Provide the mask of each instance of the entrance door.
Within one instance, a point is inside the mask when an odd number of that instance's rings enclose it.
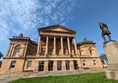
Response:
[[[74,60],[74,69],[77,70],[78,68],[77,60]]]

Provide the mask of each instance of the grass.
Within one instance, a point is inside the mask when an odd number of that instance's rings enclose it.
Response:
[[[55,76],[41,77],[30,78],[20,79],[14,81],[8,82],[11,83],[118,83],[118,81],[116,80],[110,80],[106,79],[105,74],[106,73],[101,72],[103,73],[96,73],[82,74],[73,75],[59,76]]]

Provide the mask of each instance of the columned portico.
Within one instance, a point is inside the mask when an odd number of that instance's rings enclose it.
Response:
[[[73,40],[72,37],[67,37],[63,36],[57,37],[59,36],[46,36],[47,37],[44,36],[43,38],[43,36],[39,39],[41,40],[37,43],[41,45],[38,45],[37,52],[37,54],[41,53],[42,49],[42,45],[41,47],[42,43],[42,39],[45,38],[45,42],[44,40],[45,44],[45,54],[47,57],[48,53],[49,49],[50,51],[49,42],[49,38],[51,37],[52,41],[51,44],[52,42],[52,49],[51,47],[52,51],[50,56],[52,57],[57,55],[57,50],[58,52],[57,48],[61,48],[59,50],[59,55],[60,57],[64,57],[66,54],[66,56],[70,56],[71,54],[75,56],[79,55],[78,54],[77,46],[75,37],[73,37]],[[67,46],[67,50],[64,50],[65,46]],[[72,45],[74,45],[74,49],[72,49]],[[72,44],[72,40],[75,41],[73,43],[75,44]],[[65,38],[66,41],[64,41]],[[61,41],[56,41],[59,40]],[[59,43],[56,43],[57,42]]]

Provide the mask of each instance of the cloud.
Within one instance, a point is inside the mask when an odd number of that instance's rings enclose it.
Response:
[[[0,0],[0,43],[5,41],[10,37],[14,35],[17,35],[22,32],[25,36],[28,36],[35,40],[39,39],[38,38],[38,33],[36,36],[37,28],[46,26],[54,24],[60,24],[65,25],[71,18],[70,14],[73,12],[78,5],[80,0],[64,0],[66,1],[60,0]]]

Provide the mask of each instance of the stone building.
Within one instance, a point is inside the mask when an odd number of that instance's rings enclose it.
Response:
[[[60,25],[52,25],[54,26],[50,26],[38,29],[39,35],[39,39],[38,43],[37,43],[33,41],[28,37],[24,37],[22,33],[18,36],[13,36],[12,38],[8,38],[10,39],[10,44],[8,51],[5,56],[0,70],[1,73],[12,72],[30,72],[28,71],[37,72],[41,72],[46,71],[44,72],[53,71],[63,71],[74,70],[85,69],[98,68],[102,68],[102,65],[96,49],[95,43],[93,41],[89,41],[86,39],[79,43],[76,43],[76,38],[75,36],[76,32],[65,27]]]

